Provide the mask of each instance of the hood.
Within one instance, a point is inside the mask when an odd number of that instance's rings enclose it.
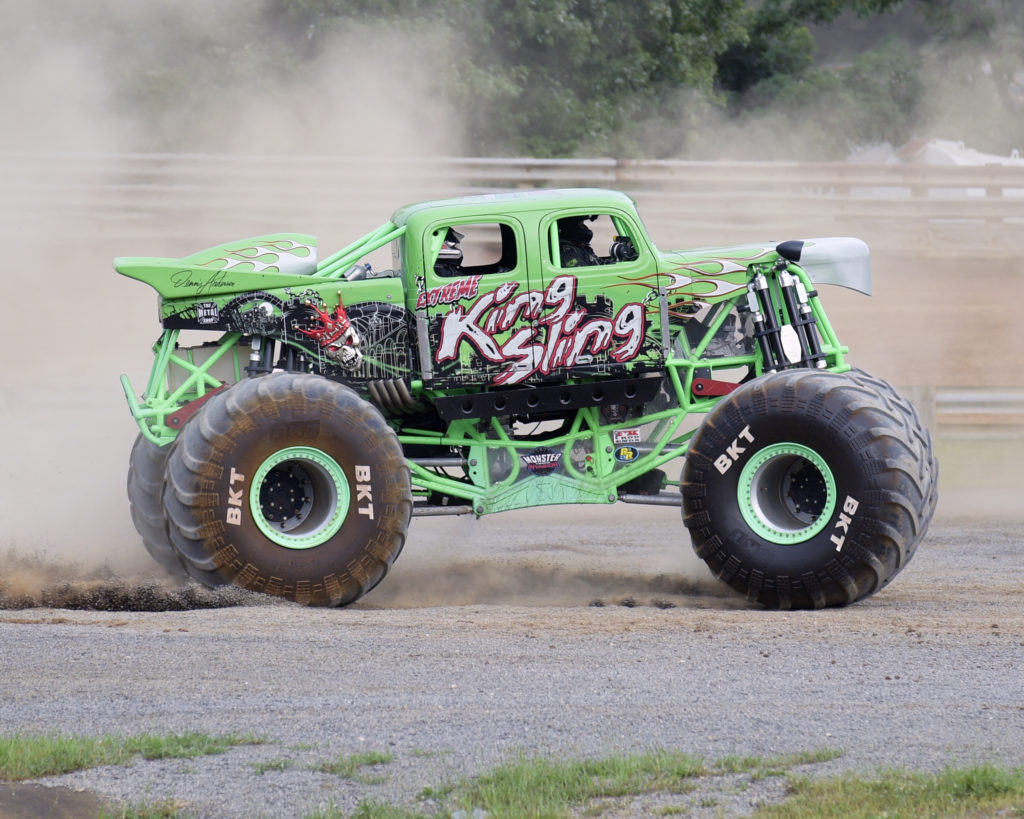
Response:
[[[825,237],[810,239],[705,248],[662,252],[662,270],[670,274],[726,279],[740,281],[749,265],[757,263],[771,263],[781,256],[798,265],[803,269],[814,284],[830,284],[846,287],[868,295],[872,295],[872,283],[869,247],[862,240],[850,237]]]

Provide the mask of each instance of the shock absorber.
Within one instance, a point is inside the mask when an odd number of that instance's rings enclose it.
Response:
[[[273,372],[273,364],[274,340],[259,336],[252,336],[250,347],[249,366],[246,367],[246,372],[250,378]]]
[[[777,278],[790,320],[796,331],[801,351],[801,366],[823,368],[828,365],[822,352],[816,329],[816,321],[809,303],[807,291],[801,280],[789,272],[785,260],[780,259],[777,267],[778,273]]]
[[[287,372],[309,372],[308,360],[304,352],[298,351],[289,345],[282,345],[281,355],[279,357],[277,366]]]
[[[747,300],[748,308],[752,318],[754,329],[754,336],[757,342],[764,364],[764,373],[776,372],[777,368],[776,363],[767,340],[767,333],[764,318],[759,300],[751,282],[747,287]]]
[[[765,372],[774,372],[779,369],[787,367],[787,359],[784,353],[780,337],[780,327],[777,317],[767,278],[763,273],[758,273],[748,285],[748,304],[750,308],[755,329],[754,335],[758,342],[765,364]]]

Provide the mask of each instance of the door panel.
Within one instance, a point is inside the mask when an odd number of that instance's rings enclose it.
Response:
[[[541,224],[542,263],[539,284],[544,295],[545,308],[538,322],[544,329],[544,345],[537,361],[537,377],[560,380],[572,376],[615,374],[660,367],[664,360],[660,334],[661,316],[656,265],[650,249],[638,239],[631,253],[621,237],[641,237],[636,226],[619,214],[571,215],[551,218]],[[570,247],[569,239],[580,239],[581,224],[585,235],[592,232],[586,253]]]
[[[537,346],[532,339],[534,332],[530,316],[538,310],[537,297],[529,288],[530,278],[522,224],[506,217],[453,225],[441,225],[425,234],[424,259],[440,259],[427,274],[418,294],[417,306],[426,310],[435,386],[449,388],[465,386],[516,384],[528,378],[535,368]],[[442,246],[449,227],[456,232],[462,259],[444,261]]]

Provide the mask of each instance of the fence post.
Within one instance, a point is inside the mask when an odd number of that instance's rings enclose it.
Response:
[[[937,435],[935,401],[935,388],[931,385],[915,385],[909,388],[909,397],[915,408],[924,426],[929,429],[933,436]]]

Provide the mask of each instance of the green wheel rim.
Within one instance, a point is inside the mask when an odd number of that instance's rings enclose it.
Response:
[[[340,529],[349,511],[350,491],[345,473],[334,459],[320,450],[311,447],[295,446],[280,450],[269,457],[261,464],[251,485],[249,499],[254,521],[261,532],[274,543],[286,548],[300,550],[314,548],[330,540]]]
[[[776,544],[793,544],[806,541],[821,532],[829,522],[836,507],[836,487],[833,475],[824,459],[814,450],[797,443],[779,443],[759,451],[746,463],[741,472],[737,492],[741,513],[748,526],[763,539]]]

